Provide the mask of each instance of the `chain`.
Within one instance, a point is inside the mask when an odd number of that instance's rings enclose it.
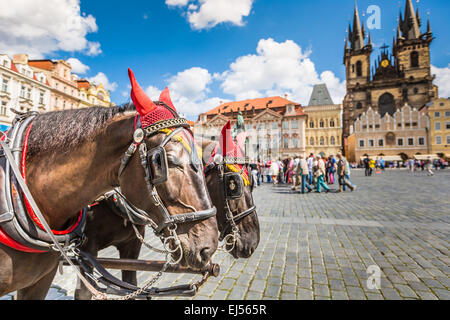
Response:
[[[149,249],[157,253],[163,254],[167,254],[170,253],[166,250],[164,250],[154,247],[144,239],[133,223],[131,223],[134,230],[137,238],[141,241],[141,243]]]
[[[167,269],[169,265],[171,260],[167,259],[166,263],[165,263],[160,271],[145,285],[141,288],[135,291],[134,292],[119,298],[109,298],[105,296],[100,299],[95,299],[98,300],[110,300],[117,301],[130,300],[135,298],[141,294],[156,283],[162,276],[163,274]]]

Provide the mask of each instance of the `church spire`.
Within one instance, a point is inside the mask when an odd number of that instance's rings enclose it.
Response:
[[[400,14],[400,26],[402,33],[403,37],[408,40],[411,39],[416,39],[421,36],[420,27],[420,16],[418,20],[411,0],[407,0],[406,3],[405,10],[404,19],[402,19]]]
[[[361,27],[360,17],[359,16],[357,4],[355,2],[355,7],[353,21],[353,30],[351,38],[351,46],[352,50],[361,50],[364,46],[364,35],[363,30]]]

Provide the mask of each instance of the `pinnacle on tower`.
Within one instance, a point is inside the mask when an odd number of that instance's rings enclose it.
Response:
[[[350,27],[349,29],[349,33],[351,36],[351,38],[349,38],[351,42],[351,49],[354,50],[361,50],[364,46],[364,28],[365,27],[361,28],[361,24],[359,16],[357,4],[355,2],[355,7],[353,21],[353,32],[350,33],[351,29]]]
[[[404,18],[403,20],[400,13],[399,27],[400,27],[403,37],[408,40],[412,39],[416,39],[421,36],[420,27],[420,18],[417,17],[411,0],[407,0],[406,2]]]

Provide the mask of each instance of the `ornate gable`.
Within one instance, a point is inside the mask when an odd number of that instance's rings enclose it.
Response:
[[[219,114],[214,117],[214,118],[209,121],[208,120],[208,124],[212,125],[213,126],[223,126],[227,123],[229,119],[225,116],[221,114]]]
[[[277,121],[281,119],[282,117],[280,114],[270,109],[266,109],[253,118],[253,121]]]

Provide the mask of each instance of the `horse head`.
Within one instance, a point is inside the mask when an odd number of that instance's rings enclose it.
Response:
[[[232,254],[234,258],[248,258],[254,253],[259,243],[260,237],[260,231],[258,218],[252,195],[253,187],[255,182],[245,166],[244,149],[245,138],[242,134],[237,136],[237,143],[232,139],[231,132],[231,124],[229,121],[222,130],[219,143],[206,142],[213,149],[206,165],[205,174],[209,192],[213,203],[218,208],[217,219],[220,235],[220,239],[225,240],[226,250]]]
[[[147,96],[137,82],[131,70],[128,71],[131,83],[131,97],[138,113],[134,141],[135,147],[129,146],[139,150],[139,156],[130,157],[129,162],[119,175],[121,191],[128,201],[138,208],[142,210],[154,221],[156,234],[163,237],[167,249],[173,251],[174,259],[180,260],[180,264],[198,268],[208,263],[218,244],[218,233],[215,215],[216,210],[210,199],[203,174],[203,166],[197,152],[197,147],[194,141],[188,125],[179,118],[167,88],[161,94],[160,101],[154,102]]]

